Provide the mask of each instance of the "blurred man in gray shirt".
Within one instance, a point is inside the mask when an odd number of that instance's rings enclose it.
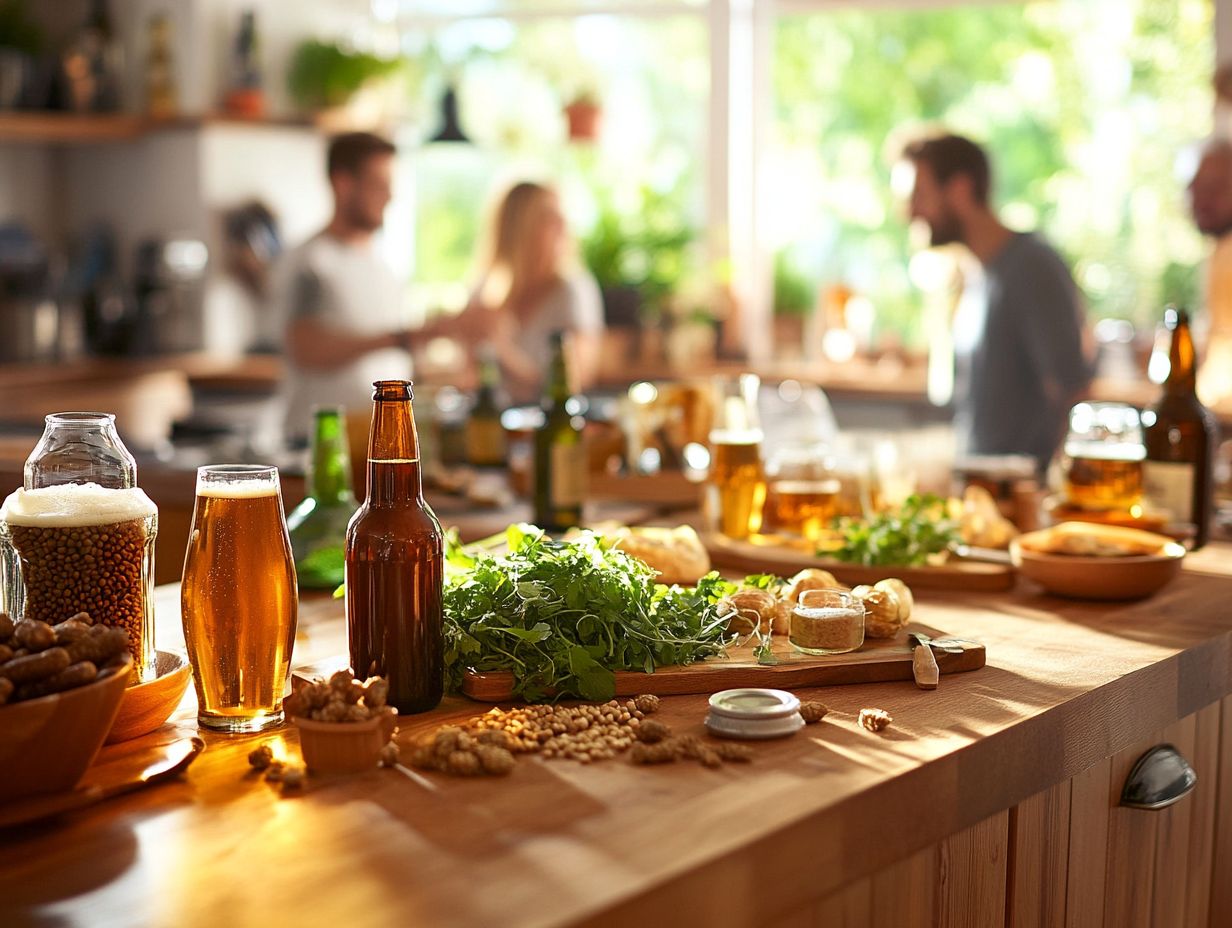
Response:
[[[990,205],[991,174],[987,157],[978,145],[957,135],[943,135],[914,142],[903,155],[916,169],[910,203],[910,218],[927,223],[933,246],[961,242],[983,267],[983,295],[965,294],[964,307],[955,318],[956,388],[956,423],[965,454],[1026,454],[1034,457],[1042,472],[1065,434],[1068,410],[1088,386],[1092,369],[1083,347],[1083,313],[1078,292],[1066,265],[1054,249],[1034,233],[1016,233],[1000,222]]]

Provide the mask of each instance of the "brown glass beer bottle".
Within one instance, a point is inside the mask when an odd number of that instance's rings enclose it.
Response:
[[[367,497],[348,525],[345,557],[346,605],[351,666],[357,677],[385,676],[389,684],[389,703],[405,714],[427,711],[438,705],[443,694],[443,535],[437,518],[423,499],[418,442],[412,411],[412,384],[408,381],[377,381],[374,388],[367,466]]]
[[[1160,398],[1142,417],[1146,454],[1143,470],[1146,499],[1156,508],[1168,510],[1175,521],[1193,524],[1195,529],[1193,548],[1200,548],[1208,541],[1211,517],[1212,467],[1214,449],[1218,446],[1217,427],[1211,414],[1199,401],[1196,394],[1196,358],[1187,312],[1169,307],[1165,312],[1164,326],[1170,332],[1169,367]]]

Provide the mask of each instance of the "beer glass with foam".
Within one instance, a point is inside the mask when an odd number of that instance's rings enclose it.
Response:
[[[224,732],[256,732],[282,721],[282,704],[296,628],[298,599],[295,568],[284,515],[277,469],[269,466],[225,465],[198,468],[195,508],[183,574],[181,601],[186,645],[193,668],[198,701],[198,721],[203,727]]]
[[[1143,461],[1146,455],[1139,413],[1136,408],[1121,403],[1099,402],[1083,402],[1072,407],[1062,461],[1065,495],[1068,505],[1085,510],[1135,514],[1135,508],[1140,507],[1143,493]]]

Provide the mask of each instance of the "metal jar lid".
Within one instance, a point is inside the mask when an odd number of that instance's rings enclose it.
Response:
[[[786,691],[761,688],[742,688],[720,691],[709,698],[710,711],[704,723],[712,733],[724,737],[756,739],[781,737],[792,734],[805,724],[799,713],[800,702],[797,697]]]

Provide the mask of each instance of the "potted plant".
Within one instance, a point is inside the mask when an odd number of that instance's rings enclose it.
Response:
[[[386,59],[366,52],[350,50],[337,43],[308,40],[297,46],[288,73],[288,90],[299,107],[314,113],[318,121],[339,128],[363,124],[371,125],[381,122],[386,108],[378,93],[371,93],[361,107],[356,105],[357,97],[373,90],[378,83],[395,75],[404,66],[401,58]]]
[[[784,251],[775,255],[774,270],[774,324],[776,353],[781,355],[798,356],[804,354],[803,347],[806,320],[814,304],[816,293],[815,285],[795,267]]]
[[[598,94],[592,89],[586,88],[573,95],[564,108],[568,131],[568,138],[572,141],[595,141],[598,136],[602,112]]]

